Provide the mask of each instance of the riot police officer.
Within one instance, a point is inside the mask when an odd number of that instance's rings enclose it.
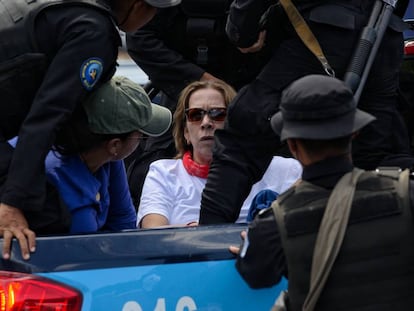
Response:
[[[288,278],[289,310],[311,310],[302,307],[310,287],[311,269],[314,264],[324,270],[321,258],[313,254],[317,238],[320,239],[320,225],[325,216],[328,200],[334,188],[347,173],[354,172],[351,157],[351,140],[366,126],[374,121],[374,116],[357,109],[351,90],[340,80],[323,75],[309,75],[295,81],[282,93],[280,111],[271,118],[271,125],[276,134],[287,142],[292,154],[304,167],[301,181],[278,197],[272,208],[261,211],[249,227],[241,253],[237,247],[231,247],[232,252],[239,253],[236,266],[239,272],[252,288],[268,287],[278,283],[282,276]],[[403,171],[388,168],[376,171],[363,171],[356,183],[356,189],[352,199],[350,215],[343,241],[314,310],[410,310],[414,304],[414,297],[410,294],[414,281],[414,236],[413,211],[414,188],[408,170]],[[337,211],[345,208],[344,200],[335,203]],[[349,181],[336,190],[342,194],[346,191]],[[335,231],[331,225],[328,239],[334,240]],[[327,247],[323,249],[323,256],[328,257],[332,249]],[[339,212],[341,220],[345,217]]]
[[[118,48],[121,42],[116,24],[124,31],[132,31],[144,25],[153,17],[157,9],[178,4],[181,0],[67,0],[63,1],[41,0],[36,1],[14,0],[5,0],[0,2],[0,35],[1,39],[0,58],[0,176],[2,180],[0,212],[0,233],[4,237],[3,258],[8,259],[11,240],[15,236],[19,242],[23,257],[29,258],[29,251],[35,251],[35,234],[28,225],[23,213],[42,210],[46,188],[44,160],[55,139],[56,133],[75,108],[95,87],[110,79],[115,72]],[[19,140],[14,152],[7,143],[7,140],[18,134]]]

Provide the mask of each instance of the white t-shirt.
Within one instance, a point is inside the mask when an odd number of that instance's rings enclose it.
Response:
[[[191,222],[198,222],[202,192],[206,183],[207,179],[189,175],[186,170],[181,159],[161,159],[153,162],[150,166],[143,187],[137,218],[137,223],[139,227],[141,220],[145,215],[154,213],[162,215],[168,219],[170,225],[180,225],[187,224]],[[280,194],[286,190],[301,176],[302,168],[299,162],[292,158],[285,158],[276,156],[271,162],[263,177],[260,181],[253,185],[251,192],[243,204],[239,217],[237,222],[246,222],[247,214],[254,196],[260,191],[266,189],[272,190]]]

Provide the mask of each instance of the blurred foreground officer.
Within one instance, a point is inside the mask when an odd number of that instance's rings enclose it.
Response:
[[[264,42],[267,46],[269,41],[280,40],[271,58],[255,80],[240,91],[229,107],[228,118],[223,131],[217,132],[216,138],[217,142],[207,182],[202,196],[200,224],[227,222],[234,222],[238,217],[241,204],[249,192],[252,184],[261,178],[273,155],[280,152],[268,120],[279,108],[281,91],[295,80],[308,74],[325,74],[324,69],[318,60],[300,39],[283,10],[277,7],[266,18],[272,23],[271,27],[283,29],[283,38],[274,38],[267,27],[260,33],[259,19],[273,1],[269,0],[236,0],[232,3],[226,30],[231,40],[246,52],[258,50]],[[357,166],[364,169],[374,169],[379,166],[396,166],[407,168],[414,166],[414,158],[410,153],[408,134],[397,109],[398,76],[403,54],[403,30],[406,26],[399,15],[400,7],[391,17],[390,24],[385,33],[358,104],[358,108],[375,116],[376,120],[363,129],[358,137],[353,143],[353,158]],[[367,23],[376,0],[338,0],[332,1],[298,0],[293,1],[319,42],[326,57],[338,78],[342,79],[350,61],[362,30]],[[406,0],[397,2],[402,5],[401,11],[405,11]],[[264,41],[264,33],[268,39]]]
[[[288,278],[289,310],[300,311],[309,290],[309,283],[315,241],[328,198],[339,179],[353,169],[351,157],[351,141],[358,131],[374,120],[373,116],[357,109],[351,91],[339,80],[325,76],[311,75],[293,82],[282,94],[280,112],[271,117],[271,125],[276,134],[287,142],[291,152],[304,167],[301,182],[279,196],[273,207],[262,211],[258,214],[246,233],[241,234],[246,239],[237,259],[237,269],[252,288],[268,287],[278,283],[283,275]],[[357,183],[348,225],[343,243],[317,304],[315,310],[412,310],[414,305],[412,291],[414,284],[414,264],[413,189],[408,170],[401,173],[397,170],[380,172],[363,172]],[[276,222],[275,211],[281,211],[280,223]],[[238,248],[230,247],[233,252],[238,253]]]
[[[127,0],[49,1],[4,0],[0,2],[0,91],[0,178],[2,186],[1,191],[0,218],[0,233],[7,242],[14,236],[18,239],[25,259],[29,258],[29,251],[35,251],[35,236],[22,215],[22,211],[35,212],[43,207],[45,195],[45,173],[44,162],[46,155],[53,143],[57,132],[88,93],[103,82],[109,80],[115,72],[118,48],[121,42],[116,24],[124,31],[133,31],[147,23],[155,14],[158,7],[166,7],[177,4],[181,0]],[[20,137],[14,152],[6,141],[16,135]],[[9,252],[4,248],[3,258],[9,258]]]

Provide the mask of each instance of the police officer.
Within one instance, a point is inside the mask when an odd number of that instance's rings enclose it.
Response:
[[[272,117],[271,125],[276,134],[287,142],[292,154],[303,166],[302,181],[278,197],[277,201],[283,214],[282,227],[276,223],[274,208],[262,210],[249,227],[242,250],[237,259],[237,269],[249,285],[254,288],[268,287],[278,283],[283,275],[288,279],[289,310],[301,310],[308,290],[314,245],[322,217],[328,198],[339,179],[353,168],[351,157],[351,139],[364,127],[373,122],[374,117],[356,108],[352,93],[341,80],[319,75],[309,75],[294,82],[283,92],[279,112]],[[402,178],[403,174],[408,177],[408,172],[386,170],[382,172],[364,171],[357,183],[348,225],[343,243],[325,286],[316,306],[316,310],[411,310],[414,304],[414,298],[411,293],[414,282],[414,228],[413,224],[414,200],[413,182]],[[238,247],[231,247],[231,251],[239,253]]]
[[[258,53],[243,54],[228,39],[225,32],[226,20],[231,0],[183,0],[179,6],[159,10],[154,18],[146,25],[134,33],[127,34],[126,40],[129,55],[147,74],[154,88],[161,91],[160,103],[174,112],[180,92],[191,82],[201,80],[224,80],[237,90],[254,79],[268,60],[270,55],[269,45]],[[171,131],[160,137],[147,139],[145,145],[141,144],[134,155],[126,162],[132,162],[128,166],[128,172],[131,194],[138,209],[142,186],[150,163],[157,159],[174,157],[176,153]]]
[[[232,222],[238,217],[241,203],[249,192],[252,184],[260,179],[272,156],[280,146],[273,143],[275,137],[267,121],[278,109],[281,91],[294,80],[309,74],[325,74],[324,69],[316,58],[301,41],[283,10],[278,5],[267,11],[273,1],[259,0],[235,0],[231,6],[227,27],[227,32],[232,41],[245,51],[258,50],[262,44],[273,40],[273,36],[263,36],[267,30],[258,26],[262,16],[267,16],[267,20],[273,21],[273,26],[286,30],[284,38],[274,50],[272,57],[255,80],[247,87],[240,91],[230,107],[225,129],[216,134],[216,147],[207,182],[202,196],[200,224],[226,222]],[[390,24],[386,31],[358,105],[361,109],[374,115],[377,119],[364,129],[354,142],[353,157],[357,167],[372,169],[380,165],[412,167],[414,163],[409,147],[408,135],[397,109],[398,73],[402,59],[403,38],[402,33],[405,25],[400,17],[405,8],[401,7],[392,15]],[[366,25],[375,0],[363,0],[299,1],[294,2],[317,39],[326,57],[338,78],[342,79],[354,50],[362,28]],[[399,1],[403,6],[407,1]],[[258,33],[262,34],[258,41]]]
[[[178,4],[181,0],[87,0],[47,1],[5,0],[0,2],[0,34],[1,38],[0,59],[0,175],[2,182],[0,212],[0,233],[4,237],[3,248],[3,258],[8,259],[12,237],[17,237],[24,258],[29,259],[29,251],[35,251],[35,234],[28,226],[24,213],[38,211],[43,208],[46,187],[44,161],[46,155],[53,143],[57,132],[78,104],[98,85],[110,79],[115,71],[118,48],[121,42],[116,25],[125,31],[132,31],[144,25],[153,17],[157,9]],[[20,137],[14,153],[6,141],[16,135]]]

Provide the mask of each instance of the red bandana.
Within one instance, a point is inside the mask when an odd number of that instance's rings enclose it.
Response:
[[[188,151],[184,153],[183,160],[183,164],[188,174],[202,178],[207,178],[210,165],[204,165],[196,163],[192,158],[191,153],[192,152]]]

